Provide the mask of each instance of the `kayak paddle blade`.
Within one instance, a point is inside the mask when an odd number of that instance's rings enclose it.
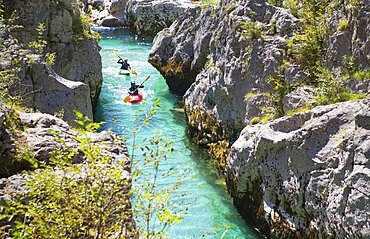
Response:
[[[118,58],[122,58],[118,55],[120,54],[115,50],[113,50],[113,52]]]
[[[136,76],[137,76],[137,72],[135,70],[131,69],[131,73]]]
[[[127,103],[130,99],[130,95],[129,95],[125,97],[123,101],[125,102],[123,103]]]

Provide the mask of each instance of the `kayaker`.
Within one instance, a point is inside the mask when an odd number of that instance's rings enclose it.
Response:
[[[121,65],[121,69],[126,70],[131,70],[131,68],[129,64],[128,63],[128,59],[121,60],[123,59],[121,58],[120,58],[117,63],[123,64]]]
[[[144,88],[144,85],[143,84],[139,85],[137,84],[133,81],[131,81],[131,85],[129,89],[129,94],[132,95],[138,95],[139,92],[138,91],[139,88]]]

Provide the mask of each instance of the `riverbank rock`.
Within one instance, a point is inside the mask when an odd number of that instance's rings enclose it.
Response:
[[[112,27],[122,27],[127,26],[135,34],[142,36],[148,36],[153,37],[161,30],[168,27],[189,8],[193,6],[190,0],[181,1],[163,0],[150,1],[146,0],[105,0],[103,3],[94,1],[89,8],[92,14],[92,20],[97,26]]]
[[[95,200],[89,200],[89,208],[83,208],[81,212],[82,218],[79,214],[75,217],[85,221],[84,216],[93,214],[101,210],[101,203],[110,200],[106,205],[107,209],[104,213],[107,217],[103,220],[110,226],[110,222],[114,221],[124,223],[118,229],[125,234],[129,234],[133,227],[130,198],[131,178],[131,166],[126,147],[123,142],[118,136],[106,131],[82,134],[78,131],[71,128],[67,123],[56,117],[47,114],[37,113],[27,113],[13,110],[1,104],[0,111],[0,203],[2,209],[2,217],[0,221],[5,234],[13,229],[15,220],[24,221],[23,215],[19,218],[19,213],[12,211],[15,206],[9,202],[27,203],[31,184],[37,181],[38,183],[33,185],[34,190],[40,190],[44,187],[56,193],[56,197],[70,193],[77,199],[86,199],[79,190],[86,190],[86,194],[94,194]],[[70,158],[76,167],[73,171],[67,167],[40,167],[35,170],[31,165],[40,164],[50,164],[50,159],[56,154],[55,160],[66,160],[65,156],[74,155]],[[68,205],[79,210],[81,206],[78,201],[66,201]],[[86,148],[93,155],[87,163]],[[35,191],[41,195],[50,196],[44,191]],[[37,210],[48,210],[41,204]],[[56,215],[62,212],[56,207]],[[32,169],[32,173],[22,171]],[[60,201],[52,201],[60,206]],[[104,187],[98,191],[96,187]],[[72,179],[72,183],[65,179]],[[26,206],[22,210],[29,210]],[[5,141],[4,136],[10,139]],[[73,226],[70,230],[76,230]],[[3,152],[3,148],[8,150]],[[114,194],[110,190],[114,190]]]
[[[324,238],[333,235],[343,238],[359,238],[359,234],[366,238],[370,236],[369,218],[370,168],[370,114],[370,99],[357,102],[349,102],[326,106],[317,107],[307,112],[275,120],[265,125],[248,126],[244,128],[236,142],[232,145],[229,159],[226,169],[228,187],[240,212],[252,223],[267,235],[276,238],[285,238],[292,237],[307,238],[319,235]]]
[[[168,27],[192,5],[190,0],[180,1],[160,0],[156,1],[138,0],[128,0],[125,11],[127,16],[127,21],[129,26],[133,32],[139,35],[154,36],[161,30]]]
[[[12,34],[17,38],[19,45],[28,46],[30,42],[37,40],[41,37],[45,40],[46,45],[42,52],[56,52],[56,60],[52,67],[59,76],[72,81],[82,82],[89,86],[89,92],[92,105],[94,110],[102,87],[101,58],[99,52],[100,48],[97,42],[93,37],[85,20],[86,16],[81,13],[79,7],[79,1],[75,0],[53,1],[49,0],[45,1],[41,0],[22,1],[18,0],[14,1],[6,0],[3,2],[5,9],[5,17],[9,18],[14,11],[16,11],[17,17],[12,25],[19,25],[23,28],[12,30]],[[40,30],[36,30],[40,24],[44,24],[44,31]]]
[[[209,43],[214,32],[218,24],[218,18],[213,18],[220,12],[215,9],[211,8],[204,11],[198,6],[193,6],[180,17],[169,29],[165,29],[157,34],[153,42],[153,46],[149,55],[148,61],[164,76],[169,87],[170,91],[178,95],[183,95],[193,82],[205,65],[208,59],[210,52]]]
[[[5,158],[13,158],[22,151],[26,151],[31,155],[39,162],[48,162],[55,149],[64,147],[66,151],[78,150],[80,146],[80,142],[75,139],[77,136],[82,137],[65,122],[57,117],[48,114],[38,113],[27,113],[13,110],[1,104],[0,117],[2,123],[0,126],[0,135],[1,139],[0,146],[0,155],[2,160],[0,160],[1,170],[0,177],[6,177],[19,172],[25,169],[30,169],[30,163],[23,161],[4,161]],[[102,148],[101,154],[110,157],[112,162],[124,162],[129,166],[129,159],[127,155],[127,149],[121,140],[115,135],[107,131],[103,131],[99,133],[89,133],[86,135],[90,138],[91,144]],[[79,153],[74,156],[74,162],[82,162],[84,159],[84,155]],[[60,137],[67,145],[63,145],[56,137]]]
[[[201,111],[213,116],[215,121],[220,121],[227,131],[239,132],[245,126],[255,117],[262,117],[265,113],[263,109],[272,105],[271,99],[265,96],[273,94],[273,84],[270,79],[278,76],[279,68],[286,58],[286,38],[292,35],[292,31],[301,23],[288,10],[272,6],[263,1],[246,1],[242,3],[234,3],[230,1],[223,1],[221,7],[220,12],[215,19],[209,18],[210,22],[218,22],[215,29],[211,29],[210,42],[203,54],[208,52],[207,61],[202,61],[204,65],[197,69],[203,69],[184,96],[186,112],[192,112],[194,107],[200,107]],[[183,49],[181,43],[174,52],[181,52]],[[298,82],[301,78],[290,80]],[[163,54],[165,59],[167,55]]]

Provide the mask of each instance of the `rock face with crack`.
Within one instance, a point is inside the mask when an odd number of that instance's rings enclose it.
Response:
[[[369,202],[370,164],[370,99],[357,102],[348,102],[327,106],[317,107],[310,111],[279,119],[264,125],[257,125],[245,127],[236,141],[232,146],[226,170],[228,184],[235,203],[242,214],[267,235],[277,238],[286,238],[287,236],[310,237],[316,234],[327,238],[331,233],[366,237],[370,236],[370,228],[368,222],[370,206]]]
[[[67,80],[77,82],[81,82],[87,85],[84,90],[88,92],[90,96],[90,103],[84,102],[93,106],[82,111],[89,111],[88,115],[92,117],[92,110],[96,106],[101,89],[102,84],[101,59],[99,52],[100,48],[95,38],[91,35],[84,19],[86,16],[81,13],[79,6],[79,1],[75,0],[53,1],[34,0],[28,1],[10,1],[6,0],[3,2],[7,19],[15,11],[18,17],[12,24],[22,26],[22,28],[13,30],[12,33],[17,39],[19,45],[28,46],[30,42],[37,41],[41,35],[46,42],[46,47],[43,49],[44,53],[51,52],[55,52],[56,56],[54,64],[51,68],[60,76]],[[34,65],[36,69],[32,72],[28,71],[29,73],[28,77],[35,78],[42,80],[46,72],[52,72],[49,70],[42,70],[43,66],[38,66]],[[38,33],[37,28],[40,24],[44,24],[44,31]],[[51,73],[47,78],[55,78],[55,74]],[[27,72],[27,66],[24,66],[23,72]],[[44,111],[48,113],[55,113],[51,111]],[[40,75],[36,75],[40,69]],[[57,97],[53,100],[58,101]],[[82,98],[79,100],[87,100]],[[27,76],[25,73],[23,77]]]

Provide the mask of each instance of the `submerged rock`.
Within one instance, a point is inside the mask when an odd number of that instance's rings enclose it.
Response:
[[[356,238],[361,235],[365,238],[370,236],[370,228],[368,222],[370,206],[368,196],[370,192],[370,157],[369,153],[370,145],[370,99],[357,102],[348,102],[327,106],[317,107],[310,111],[279,119],[264,125],[248,126],[244,128],[236,142],[232,145],[229,160],[226,168],[227,182],[235,204],[243,215],[254,225],[266,234],[274,238],[286,238],[292,236],[304,238],[319,235],[324,238],[330,235],[350,235]]]

